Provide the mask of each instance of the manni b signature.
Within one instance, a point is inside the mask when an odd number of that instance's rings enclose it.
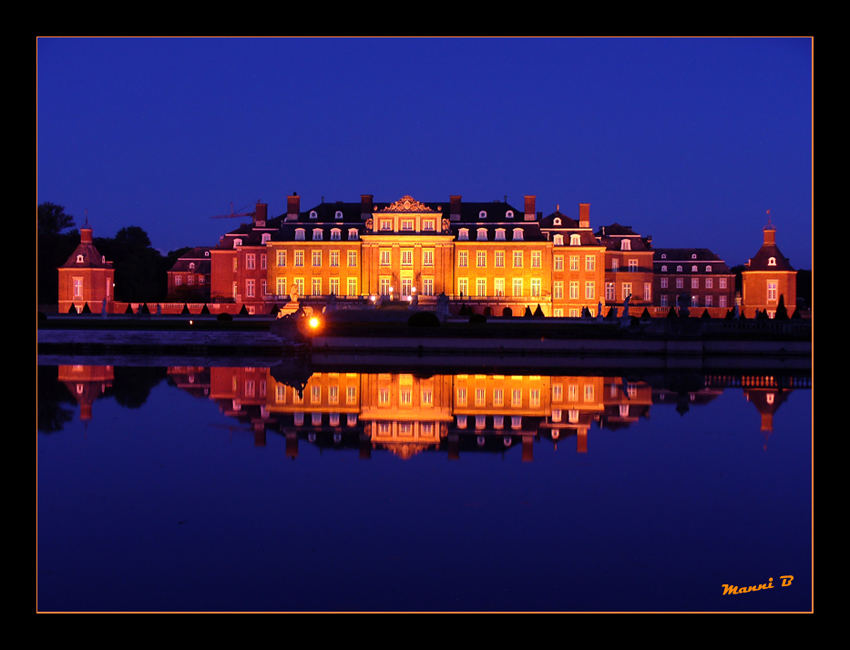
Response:
[[[771,576],[768,583],[743,587],[727,584],[723,584],[723,595],[747,593],[761,590],[774,588],[773,579]],[[780,577],[781,583],[781,587],[785,587],[790,586],[794,578],[792,575],[784,575]]]

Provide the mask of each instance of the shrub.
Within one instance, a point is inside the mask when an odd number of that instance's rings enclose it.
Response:
[[[488,318],[482,314],[477,314],[473,313],[469,319],[469,323],[486,323]]]
[[[439,327],[440,323],[439,318],[433,312],[423,311],[415,313],[408,318],[408,327]]]
[[[234,317],[230,314],[225,312],[221,312],[217,317],[217,321],[223,322],[228,321],[232,321]]]

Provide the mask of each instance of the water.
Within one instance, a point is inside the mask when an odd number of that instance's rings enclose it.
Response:
[[[812,607],[812,403],[809,378],[761,373],[647,375],[627,377],[581,374],[448,374],[419,372],[331,372],[329,366],[295,380],[270,367],[156,368],[39,365],[38,502],[38,602],[40,611],[810,611]],[[724,585],[773,587],[724,596]]]

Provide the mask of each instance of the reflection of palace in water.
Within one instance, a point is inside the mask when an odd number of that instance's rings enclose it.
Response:
[[[325,448],[358,448],[361,456],[368,458],[374,450],[387,450],[404,459],[426,450],[446,452],[452,460],[467,452],[507,452],[519,447],[523,461],[532,461],[534,441],[575,445],[577,452],[587,452],[590,427],[612,430],[626,428],[649,416],[651,406],[674,407],[683,415],[690,409],[712,401],[726,388],[739,388],[761,415],[761,429],[766,438],[772,430],[775,414],[792,389],[810,387],[810,377],[682,374],[633,379],[616,376],[570,375],[444,374],[381,372],[294,372],[282,367],[170,367],[167,374],[175,386],[199,398],[216,400],[222,413],[251,428],[257,446],[265,446],[267,435],[285,435],[287,456],[297,458],[299,441]],[[60,366],[59,378],[78,399],[83,419],[92,418],[92,403],[111,383],[113,374],[110,366]]]

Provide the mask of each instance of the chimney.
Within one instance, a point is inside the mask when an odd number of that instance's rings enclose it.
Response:
[[[264,226],[267,220],[268,208],[268,204],[258,201],[255,208],[255,212],[254,221],[256,226]]]
[[[81,244],[92,244],[93,240],[92,235],[92,231],[91,227],[87,224],[80,230],[81,240]]]
[[[297,221],[300,210],[300,198],[296,192],[287,197],[287,210],[286,221]]]
[[[536,218],[536,195],[525,195],[525,202],[524,221],[534,221]]]
[[[583,228],[589,228],[590,226],[589,212],[590,204],[588,203],[579,203],[579,226]]]
[[[767,223],[769,224],[764,228],[764,246],[775,246],[776,238],[776,234],[775,227],[771,223]]]
[[[361,197],[361,220],[366,221],[372,217],[373,205],[373,195],[363,194]]]
[[[461,195],[451,195],[450,198],[450,221],[459,221],[461,218]]]

